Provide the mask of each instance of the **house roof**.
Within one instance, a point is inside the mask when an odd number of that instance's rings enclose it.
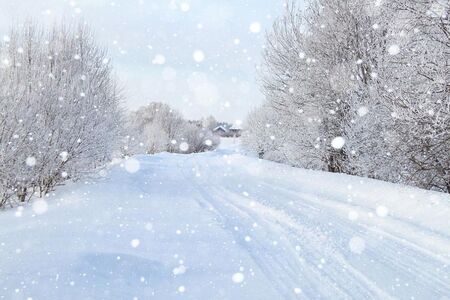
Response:
[[[225,132],[227,132],[230,130],[226,127],[221,125],[213,129],[214,132],[217,131],[221,130]]]

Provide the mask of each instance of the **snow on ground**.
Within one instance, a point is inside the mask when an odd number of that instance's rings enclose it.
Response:
[[[161,154],[153,156],[141,156],[115,165],[89,180],[59,188],[56,194],[23,209],[0,213],[0,299],[314,299],[448,299],[450,292],[450,196],[362,178],[296,169],[242,155],[234,140],[228,140],[219,150],[209,153],[189,155]]]

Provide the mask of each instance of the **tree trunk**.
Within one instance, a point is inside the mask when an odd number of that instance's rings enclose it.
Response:
[[[258,154],[259,158],[260,159],[264,159],[264,153],[265,155],[264,150],[260,150]]]
[[[23,187],[19,187],[21,188],[18,188],[17,194],[18,200],[22,203],[24,203],[26,201],[27,189],[28,188]]]

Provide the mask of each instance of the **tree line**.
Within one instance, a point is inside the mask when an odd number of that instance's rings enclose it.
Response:
[[[212,117],[197,121],[184,119],[180,112],[172,108],[168,104],[157,102],[153,102],[133,112],[129,113],[125,123],[126,129],[125,144],[123,148],[124,153],[129,156],[137,154],[153,154],[163,152],[189,154],[215,150],[221,141],[212,131],[216,123],[215,119]]]
[[[127,112],[123,107],[123,97],[113,72],[112,64],[106,49],[99,46],[92,31],[84,24],[60,24],[47,28],[31,22],[13,27],[0,43],[0,209],[28,201],[34,196],[43,197],[64,181],[80,179],[87,173],[117,157],[125,158],[130,155],[166,151],[182,153],[200,152],[215,149],[219,141],[208,128],[203,128],[199,122],[184,120],[180,113],[161,103],[153,103],[134,112]]]
[[[263,105],[249,114],[243,144],[262,158],[305,168],[343,173],[414,185],[423,188],[450,192],[450,6],[448,1],[432,0],[392,0],[388,1],[342,0],[308,0],[304,9],[297,8],[295,1],[287,3],[284,15],[274,23],[272,30],[268,32],[260,79],[262,90],[266,99]]]

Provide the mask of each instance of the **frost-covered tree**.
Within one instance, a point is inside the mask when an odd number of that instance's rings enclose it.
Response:
[[[331,142],[335,137],[360,138],[360,145],[369,144],[361,138],[373,137],[369,135],[357,135],[357,130],[353,130],[352,125],[358,126],[364,119],[356,118],[358,110],[378,107],[380,101],[373,101],[376,89],[375,74],[371,69],[376,67],[380,45],[369,49],[367,45],[376,45],[377,33],[373,33],[372,23],[376,16],[368,13],[368,7],[359,1],[345,1],[323,0],[311,2],[306,15],[302,14],[294,5],[289,4],[283,17],[275,23],[272,31],[268,35],[263,68],[263,87],[268,101],[267,105],[286,119],[285,126],[290,127],[288,143],[292,143],[292,147],[286,147],[291,151],[296,148],[305,156],[297,156],[289,163],[297,166],[310,167],[337,172],[356,172],[349,164],[349,156],[353,155],[353,160],[359,158],[357,151],[346,146],[339,149],[333,148]],[[292,156],[286,153],[286,157]],[[370,112],[379,111],[374,109]]]
[[[278,160],[275,157],[282,152],[281,146],[276,139],[277,131],[276,116],[275,111],[268,107],[262,106],[249,114],[245,126],[244,134],[242,137],[242,142],[245,147],[258,155],[261,159],[265,158],[267,159]]]
[[[307,48],[315,63],[308,75],[308,88],[313,91],[315,100],[322,109],[321,116],[322,129],[320,134],[325,142],[327,164],[329,170],[380,178],[390,172],[380,172],[379,165],[384,164],[383,160],[388,159],[389,140],[386,136],[392,127],[391,116],[380,93],[384,83],[382,79],[386,66],[385,62],[387,31],[383,28],[395,18],[395,14],[387,7],[377,2],[356,0],[317,0],[311,1],[305,17],[309,39]],[[330,142],[338,136],[342,137],[348,142],[341,148],[335,149]]]
[[[392,9],[398,12],[396,22],[389,25],[390,36],[386,51],[390,54],[387,61],[388,65],[386,79],[387,83],[384,94],[395,121],[395,135],[397,140],[396,155],[405,159],[402,168],[402,180],[407,183],[412,183],[425,188],[442,190],[450,192],[450,157],[449,153],[450,145],[450,5],[448,1],[431,0],[417,1],[395,0],[388,4]]]
[[[196,153],[210,151],[216,149],[220,142],[220,140],[210,129],[206,127],[200,126],[194,123],[187,122],[183,128],[183,132],[180,136],[178,144],[179,144],[178,149],[174,152],[189,153]],[[181,145],[184,141],[189,148],[187,150],[183,149],[183,146]]]
[[[209,117],[202,119],[202,125],[205,129],[206,128],[210,130],[214,130],[218,125],[218,122],[213,116],[209,116]]]
[[[176,146],[175,142],[182,131],[184,123],[181,114],[174,110],[169,105],[162,103],[155,102],[146,105],[130,115],[131,125],[135,129],[139,136],[138,140],[144,144],[146,153],[156,153],[166,151],[173,152]]]
[[[55,185],[68,178],[77,178],[84,172],[108,160],[115,148],[120,130],[121,112],[119,107],[120,97],[106,52],[96,45],[93,35],[85,25],[76,26],[58,25],[46,30],[36,25],[29,23],[12,29],[9,35],[0,46],[0,54],[2,61],[0,72],[0,112],[0,151],[0,184],[2,191],[2,205],[16,195],[21,202],[36,192],[43,195],[49,192]]]
[[[322,142],[319,133],[321,121],[320,116],[321,107],[313,98],[311,91],[307,88],[308,76],[312,66],[316,61],[308,55],[306,46],[308,38],[303,29],[303,19],[294,6],[287,6],[286,13],[279,21],[275,23],[273,29],[267,36],[267,44],[264,56],[264,63],[262,69],[263,90],[267,99],[263,114],[271,119],[263,122],[271,126],[271,136],[278,141],[277,151],[279,151],[278,160],[282,159],[293,165],[303,167],[325,169],[326,165],[323,151],[316,146]],[[304,154],[303,159],[299,152]]]
[[[399,182],[405,182],[428,188],[448,190],[449,162],[449,77],[449,4],[445,1],[417,1],[309,0],[302,12],[291,2],[286,5],[285,14],[275,22],[272,30],[268,33],[262,68],[262,83],[266,101],[263,108],[249,115],[245,144],[254,152],[263,153],[265,158],[281,161],[297,166],[346,173]],[[270,129],[255,124],[284,124]],[[275,151],[279,154],[274,158],[269,158],[265,153]],[[272,138],[278,142],[266,143],[268,131]]]
[[[125,154],[134,154],[143,153],[152,154],[162,152],[188,153],[208,151],[216,148],[220,141],[212,133],[210,129],[202,126],[200,122],[189,122],[183,119],[181,114],[166,104],[157,102],[153,102],[145,106],[130,114],[127,127],[129,132],[125,142]]]

